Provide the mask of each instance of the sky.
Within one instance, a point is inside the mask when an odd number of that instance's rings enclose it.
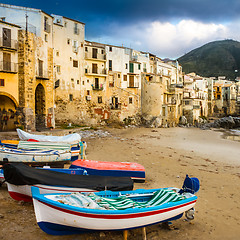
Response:
[[[78,0],[58,0],[54,1],[48,0],[42,0],[38,1],[34,0],[2,0],[1,3],[9,4],[40,9],[50,14],[55,14],[65,16],[85,23],[85,39],[113,45],[129,47],[141,51],[149,52],[163,58],[168,58],[175,59],[198,47],[210,42],[218,40],[231,39],[240,41],[240,0],[90,0],[86,1]]]

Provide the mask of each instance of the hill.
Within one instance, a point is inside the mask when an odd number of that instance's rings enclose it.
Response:
[[[226,76],[231,80],[235,79],[236,75],[235,70],[238,70],[238,77],[240,73],[240,42],[232,40],[225,40],[221,41],[217,41],[211,42],[191,51],[178,59],[179,63],[183,66],[183,72],[187,73],[194,72],[201,76],[208,77]]]

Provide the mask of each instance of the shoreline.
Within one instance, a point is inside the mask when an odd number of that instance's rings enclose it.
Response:
[[[196,194],[198,197],[195,218],[192,222],[185,221],[183,216],[180,220],[173,221],[172,229],[166,229],[162,224],[157,224],[146,228],[147,235],[147,239],[153,240],[166,239],[194,239],[198,240],[207,239],[227,239],[235,240],[239,239],[240,231],[240,209],[239,205],[240,191],[240,153],[239,142],[221,138],[223,133],[211,130],[203,130],[196,128],[180,128],[175,128],[158,129],[148,128],[133,128],[119,129],[105,128],[110,134],[105,137],[87,138],[82,140],[86,140],[88,145],[87,152],[87,159],[107,161],[130,162],[136,162],[142,164],[146,170],[146,183],[134,183],[134,189],[144,188],[148,189],[152,188],[167,187],[181,187],[186,174],[190,176],[199,178],[200,182],[200,191]],[[43,239],[50,240],[62,239],[67,240],[74,239],[91,240],[102,239],[107,240],[114,239],[118,240],[123,239],[122,232],[111,232],[107,231],[68,236],[50,236],[45,233],[37,226],[32,204],[22,204],[11,199],[6,191],[6,187],[1,187],[0,192],[1,207],[0,210],[0,239],[6,240],[10,238],[29,239]],[[129,240],[141,239],[141,229],[129,230]],[[234,156],[239,156],[236,160]]]

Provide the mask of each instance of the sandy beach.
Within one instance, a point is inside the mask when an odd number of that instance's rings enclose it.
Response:
[[[99,138],[89,138],[83,139],[88,143],[87,154],[87,159],[111,161],[122,161],[137,162],[145,166],[146,172],[146,183],[136,183],[133,188],[181,187],[186,174],[199,178],[201,185],[200,191],[197,193],[198,199],[196,206],[196,211],[195,218],[192,222],[185,221],[184,217],[176,221],[168,228],[160,223],[146,228],[147,235],[147,239],[151,240],[166,239],[194,239],[198,240],[207,239],[213,239],[236,240],[240,238],[240,206],[239,202],[240,196],[240,142],[222,138],[222,133],[218,131],[208,130],[202,130],[195,128],[180,128],[163,128],[159,129],[145,128],[135,128],[119,129],[105,128],[110,133],[107,137]],[[114,239],[118,240],[123,239],[121,231],[117,232],[112,232],[106,231],[99,233],[92,233],[67,236],[53,236],[45,234],[37,225],[32,203],[22,203],[14,201],[8,194],[6,186],[0,188],[0,240],[15,239],[65,239],[80,239],[84,240],[103,239],[107,240]],[[128,239],[142,239],[140,228],[129,231]],[[16,139],[16,135],[6,134],[0,133],[1,139]]]

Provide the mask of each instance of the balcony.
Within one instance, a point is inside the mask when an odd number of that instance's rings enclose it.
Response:
[[[115,103],[117,104],[110,103],[110,109],[113,110],[121,110],[121,103]]]
[[[6,40],[1,37],[0,40],[0,48],[1,48],[17,51],[18,49],[18,41],[16,40],[10,39],[12,40]]]
[[[107,70],[105,69],[97,69],[85,68],[85,75],[101,76],[106,76],[107,74]]]
[[[139,88],[139,82],[129,82],[127,87],[130,88]]]
[[[103,84],[97,85],[92,85],[94,84],[91,85],[93,90],[99,91],[103,90]]]
[[[94,54],[91,52],[85,52],[85,59],[94,60],[92,59],[99,61],[106,61],[106,54],[99,54],[101,53]]]
[[[48,72],[48,70],[43,70],[41,71],[36,71],[36,79],[50,80],[49,79]]]
[[[17,73],[18,71],[18,64],[13,62],[0,61],[0,72],[13,73]]]

